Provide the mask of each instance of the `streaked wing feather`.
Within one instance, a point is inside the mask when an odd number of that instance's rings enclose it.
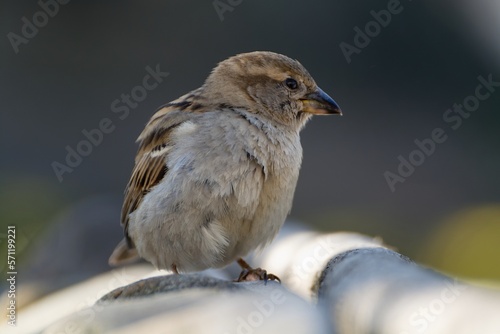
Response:
[[[168,157],[167,150],[161,150],[169,145],[170,137],[172,130],[192,117],[193,110],[192,109],[193,100],[202,98],[196,94],[200,91],[193,91],[193,92],[165,105],[154,114],[137,140],[139,143],[139,147],[131,177],[127,185],[125,192],[125,197],[121,214],[121,223],[124,229],[126,239],[129,247],[134,247],[128,235],[128,229],[129,215],[137,209],[143,199],[144,195],[148,193],[150,189],[160,182],[168,172],[166,164]],[[196,108],[196,112],[203,112],[200,108]]]
[[[149,154],[143,154],[139,160],[137,161],[125,192],[125,200],[122,208],[121,219],[123,225],[124,225],[126,236],[128,231],[128,218],[129,214],[136,210],[144,195],[163,178],[167,171],[164,155],[153,157]]]

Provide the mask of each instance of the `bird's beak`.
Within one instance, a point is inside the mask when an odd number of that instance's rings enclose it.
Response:
[[[326,115],[335,114],[342,115],[342,112],[338,104],[328,95],[322,90],[318,87],[315,92],[307,94],[301,101],[303,102],[303,112],[318,115]]]

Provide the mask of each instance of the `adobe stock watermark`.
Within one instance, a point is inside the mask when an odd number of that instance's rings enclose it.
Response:
[[[243,1],[244,0],[214,0],[212,3],[215,10],[221,22],[224,21],[224,13],[233,11],[235,7],[239,6]]]
[[[372,10],[369,12],[373,19],[365,24],[363,29],[357,26],[353,29],[355,33],[352,44],[342,41],[339,46],[348,64],[352,63],[352,56],[355,54],[360,54],[362,50],[369,46],[369,45],[373,39],[380,35],[382,29],[388,27],[394,16],[399,14],[405,9],[399,0],[389,0],[387,4],[386,9],[382,9],[378,11]]]
[[[399,164],[395,171],[385,171],[383,175],[391,192],[395,192],[397,183],[403,183],[415,172],[416,168],[422,165],[428,157],[435,153],[438,145],[444,143],[448,138],[447,131],[441,127],[436,127],[431,132],[428,138],[413,140],[416,148],[406,155],[400,155],[397,157]],[[464,120],[469,118],[473,113],[479,109],[481,103],[489,98],[496,90],[500,86],[500,82],[494,81],[492,73],[485,77],[481,75],[477,77],[479,83],[476,87],[474,93],[464,98],[461,104],[456,103],[444,112],[442,118],[445,123],[451,130],[456,131],[462,126]]]
[[[21,19],[22,24],[19,35],[13,32],[8,32],[7,37],[15,53],[19,53],[19,47],[24,44],[25,45],[29,43],[29,41],[36,37],[40,29],[46,26],[51,18],[55,17],[58,13],[60,9],[60,5],[67,5],[71,0],[41,0],[37,2],[41,9],[33,14],[31,20],[24,16]]]
[[[444,313],[449,305],[455,302],[468,287],[465,285],[460,283],[455,279],[452,283],[448,279],[444,283],[446,287],[441,290],[439,296],[431,300],[428,304],[421,307],[410,315],[408,319],[409,324],[416,329],[418,333],[423,333],[428,329],[429,325],[438,319],[438,317]],[[405,331],[398,333],[401,334],[410,334]]]
[[[335,239],[330,237],[328,238],[319,238],[316,245],[311,250],[310,254],[300,259],[300,262],[293,265],[293,276],[289,277],[287,283],[294,291],[304,284],[302,283],[312,275],[318,272],[320,268],[325,266],[332,257],[332,254],[336,254],[340,249]]]
[[[81,131],[83,138],[73,146],[65,145],[66,154],[64,162],[52,161],[51,166],[59,182],[64,180],[63,176],[67,173],[72,173],[83,161],[84,157],[88,156],[92,153],[94,148],[102,144],[105,136],[111,134],[116,128],[116,119],[114,122],[111,118],[105,117],[100,120],[95,128],[89,130],[85,129]],[[112,101],[110,105],[111,112],[121,121],[125,120],[130,114],[131,109],[137,108],[140,102],[145,100],[149,92],[157,88],[169,74],[168,72],[162,72],[158,63],[155,68],[148,66],[145,67],[146,74],[142,80],[142,84],[132,88],[129,94],[122,93],[119,98]]]
[[[13,326],[17,326],[17,296],[16,298],[17,290],[17,269],[16,260],[17,262],[16,253],[16,226],[8,226],[7,231],[7,273],[6,271],[7,277],[6,281],[8,286],[7,295],[9,302],[8,301],[7,311],[8,325]]]

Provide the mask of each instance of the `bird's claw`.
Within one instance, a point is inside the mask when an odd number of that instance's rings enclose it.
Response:
[[[254,268],[256,269],[250,268],[252,269],[243,269],[239,276],[235,281],[236,282],[243,282],[258,281],[263,280],[266,284],[268,280],[276,281],[281,284],[281,280],[276,275],[272,274],[268,274],[266,270],[259,268]]]

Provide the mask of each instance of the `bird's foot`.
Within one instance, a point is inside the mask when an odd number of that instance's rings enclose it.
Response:
[[[239,276],[235,281],[236,282],[244,282],[257,281],[262,280],[266,282],[269,280],[276,281],[280,283],[281,283],[281,280],[276,275],[272,274],[268,274],[266,270],[259,268],[251,268],[249,269],[243,269]]]
[[[240,266],[243,269],[238,278],[235,282],[243,282],[256,281],[263,280],[265,283],[269,280],[273,280],[281,283],[281,280],[276,275],[272,274],[268,274],[266,270],[259,268],[253,268],[245,261],[241,257],[236,261]]]

